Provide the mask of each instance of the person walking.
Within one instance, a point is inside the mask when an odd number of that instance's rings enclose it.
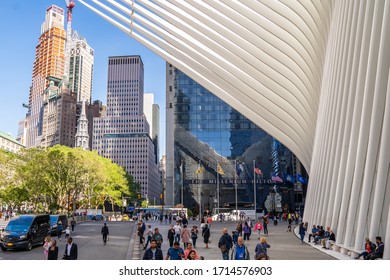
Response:
[[[250,217],[248,217],[246,222],[249,228],[249,232],[248,239],[249,240],[252,233],[253,223]]]
[[[184,259],[184,251],[181,247],[180,249],[180,243],[177,241],[175,241],[172,247],[168,249],[167,254],[165,258],[165,260],[182,260],[183,257]]]
[[[243,229],[244,240],[249,240],[250,230],[248,223],[245,220],[244,224]]]
[[[77,260],[78,256],[78,249],[77,244],[73,243],[73,238],[71,237],[69,237],[67,241],[67,243],[65,247],[65,252],[63,258],[63,259],[68,260]]]
[[[191,236],[193,247],[196,248],[196,243],[198,236],[199,231],[196,225],[194,225],[193,228],[192,227],[190,234],[191,232]]]
[[[106,223],[104,223],[104,225],[101,230],[102,238],[103,236],[103,241],[104,245],[106,245],[108,236],[109,234],[109,230]]]
[[[187,244],[190,243],[190,238],[191,238],[189,229],[187,228],[187,224],[184,224],[183,226],[183,230],[181,232],[181,236],[183,243],[183,247],[186,248],[187,248]]]
[[[153,233],[152,240],[155,240],[157,243],[157,247],[160,248],[161,248],[161,244],[163,243],[163,238],[161,234],[160,233],[158,228],[155,228],[154,235]]]
[[[207,218],[207,222],[209,230],[211,231],[211,227],[213,220],[212,222],[212,217],[209,215]]]
[[[231,253],[231,260],[248,260],[250,259],[250,255],[247,247],[243,243],[243,239],[242,237],[238,237],[237,243],[234,247],[233,245],[233,249]]]
[[[143,260],[163,260],[163,254],[161,249],[159,247],[158,249],[157,241],[153,239],[150,242],[150,248],[148,248],[145,252],[143,256]]]
[[[48,256],[47,260],[57,260],[58,258],[58,250],[59,250],[57,246],[55,245],[57,244],[56,240],[52,239],[54,240],[51,240],[49,249],[48,250]]]
[[[202,235],[204,239],[204,243],[206,244],[206,248],[208,248],[209,241],[210,235],[210,229],[209,229],[207,224],[205,224],[203,229],[202,231]]]
[[[263,221],[263,230],[265,235],[268,235],[268,227],[269,219],[269,215],[267,214],[268,215],[264,215],[262,219]]]
[[[221,251],[223,260],[229,260],[229,252],[233,245],[233,241],[231,236],[228,233],[227,227],[222,230],[222,234],[219,240],[218,245],[218,246]]]
[[[299,233],[301,241],[302,244],[303,242],[306,231],[306,229],[303,222],[302,221],[299,227]]]
[[[184,252],[184,259],[188,259],[189,255],[191,252],[195,252],[195,258],[193,259],[197,259],[195,260],[199,259],[199,257],[197,253],[193,248],[193,246],[190,242],[189,244],[188,242],[186,250]]]
[[[146,250],[147,247],[152,238],[153,232],[151,228],[151,225],[148,225],[146,230],[145,231],[144,236],[144,240],[146,237],[146,243],[143,248],[143,250]]]
[[[68,226],[65,230],[65,240],[67,240],[70,236],[70,229]]]
[[[181,231],[182,229],[180,225],[180,222],[176,222],[176,225],[173,227],[175,231],[175,241],[180,242]]]
[[[260,239],[261,233],[261,231],[263,228],[262,224],[260,220],[259,219],[255,225],[254,230],[255,231],[256,231],[258,239]]]
[[[63,228],[61,220],[59,223],[58,221],[57,228],[57,232],[58,240],[61,241],[62,234]]]
[[[242,221],[239,221],[239,222],[236,227],[236,231],[238,232],[239,236],[242,236],[242,229],[243,231]]]
[[[72,217],[71,224],[71,229],[73,233],[75,228],[76,222],[74,218],[75,217]]]
[[[175,231],[173,226],[171,223],[170,228],[168,231],[168,233],[167,237],[169,241],[169,247],[172,247],[173,245],[175,235]]]
[[[199,260],[199,257],[197,255],[195,250],[190,250],[186,259],[187,260]]]
[[[260,243],[256,245],[255,252],[255,259],[257,259],[262,255],[266,256],[267,261],[269,258],[269,256],[267,252],[267,249],[271,247],[267,242],[266,238],[265,237],[261,237],[260,239]]]

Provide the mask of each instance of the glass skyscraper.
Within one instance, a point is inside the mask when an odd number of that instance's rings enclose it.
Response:
[[[235,208],[237,186],[237,203],[240,208],[244,207],[253,208],[255,187],[257,191],[256,195],[257,209],[262,209],[268,194],[275,186],[275,182],[271,180],[271,174],[275,169],[275,161],[272,148],[274,142],[273,138],[231,107],[179,70],[167,63],[167,204],[172,205],[181,204],[183,199],[184,206],[198,212],[200,202],[203,210],[211,210],[216,207],[223,208]],[[255,168],[261,170],[262,174],[255,174]],[[284,199],[289,205],[289,198]],[[169,142],[170,137],[174,140]],[[170,202],[169,196],[173,198]],[[284,169],[290,164],[286,164]]]

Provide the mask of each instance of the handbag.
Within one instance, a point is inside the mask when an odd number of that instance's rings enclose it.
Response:
[[[226,245],[227,244],[223,244],[219,247],[222,253],[227,253],[229,251]]]

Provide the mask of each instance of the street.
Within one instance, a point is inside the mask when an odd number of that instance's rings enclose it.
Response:
[[[78,246],[78,260],[125,260],[129,245],[131,235],[132,237],[133,231],[134,223],[129,221],[123,222],[108,222],[107,225],[109,228],[109,240],[106,246],[103,245],[102,237],[100,233],[104,222],[94,222],[88,222],[78,223],[75,228],[75,231],[71,235],[74,241]],[[30,251],[0,251],[0,260],[44,260],[44,255],[42,246],[36,246]],[[64,253],[66,241],[62,233],[62,241],[58,241],[56,237],[52,237],[57,240],[57,245],[59,248],[59,254],[58,258],[61,259]]]

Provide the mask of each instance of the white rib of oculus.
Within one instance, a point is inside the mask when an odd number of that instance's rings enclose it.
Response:
[[[303,1],[279,0],[206,0],[154,0],[118,1],[78,0],[83,4],[198,82],[285,145],[298,157],[310,175],[304,218],[310,225],[319,224],[332,227],[336,234],[336,248],[347,254],[351,248],[358,250],[363,249],[365,236],[375,240],[375,236],[380,235],[385,243],[390,243],[390,174],[390,78],[389,74],[390,58],[390,1],[343,0]],[[385,246],[384,259],[390,259],[390,246]]]

